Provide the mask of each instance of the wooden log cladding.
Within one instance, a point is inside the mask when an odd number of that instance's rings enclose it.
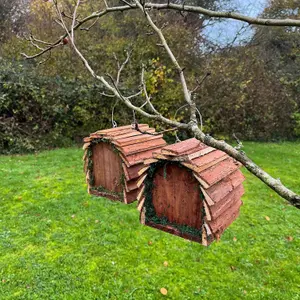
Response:
[[[140,134],[140,135],[119,139],[117,139],[114,144],[120,147],[123,147],[136,144],[138,143],[147,142],[151,140],[157,140],[162,138],[164,136],[162,135],[155,135],[155,136],[147,134]]]
[[[242,184],[245,178],[239,169],[240,165],[223,152],[207,146],[194,139],[161,148],[153,153],[153,158],[147,159],[145,164],[151,171],[153,181],[150,185],[148,181],[144,183],[147,188],[141,189],[138,196],[140,200],[138,207],[141,212],[141,219],[147,225],[191,240],[200,242],[204,245],[208,245],[214,240],[218,240],[223,232],[237,217],[242,204],[241,197],[245,191]],[[153,207],[146,202],[151,201]],[[147,216],[147,207],[150,212]]]
[[[207,169],[200,173],[199,177],[203,180],[210,186],[214,185],[215,184],[235,171],[240,167],[236,164],[235,164],[232,158],[228,157],[227,159],[222,161],[218,164],[208,169]]]
[[[207,189],[206,192],[211,199],[214,199],[214,202],[217,203],[231,192],[245,180],[245,178],[243,174],[238,170],[237,170],[231,174],[223,180]]]
[[[84,160],[84,164],[86,175],[86,180],[88,184],[88,190],[95,195],[102,195],[114,200],[117,198],[124,201],[126,203],[130,203],[136,200],[145,176],[146,168],[145,170],[144,159],[152,158],[152,152],[166,145],[162,135],[152,135],[148,133],[155,133],[155,129],[150,127],[146,124],[140,124],[139,129],[147,133],[143,133],[129,126],[124,126],[110,129],[100,130],[93,133],[88,137],[84,139],[84,147],[85,153]],[[140,174],[141,169],[144,176],[141,181]]]
[[[195,150],[200,150],[207,147],[207,146],[199,142],[199,140],[198,140],[194,138],[187,140],[183,143],[178,143],[164,147],[161,152],[163,154],[177,156],[179,156],[183,154],[189,154],[193,152]]]

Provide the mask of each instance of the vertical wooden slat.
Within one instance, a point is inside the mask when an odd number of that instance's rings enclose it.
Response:
[[[181,225],[187,225],[200,230],[202,223],[202,208],[203,202],[200,197],[199,183],[193,176],[193,174],[186,169],[172,164],[167,165],[158,169],[154,177],[154,184],[152,201],[156,212],[159,217],[166,217],[171,223],[175,223]]]
[[[93,171],[95,182],[95,187],[101,186],[110,191],[115,192],[122,192],[122,186],[120,181],[122,177],[122,173],[121,160],[117,153],[114,152],[112,146],[107,143],[101,142],[100,144],[94,145],[92,149],[93,153],[92,160],[93,158]]]

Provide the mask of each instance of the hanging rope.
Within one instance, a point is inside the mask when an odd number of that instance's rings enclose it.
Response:
[[[118,98],[112,108],[111,120],[112,124],[112,128],[114,128],[118,127],[118,125],[116,121],[114,119],[114,114],[115,108],[118,103],[119,99]]]

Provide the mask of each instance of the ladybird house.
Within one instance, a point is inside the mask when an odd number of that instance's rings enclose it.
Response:
[[[240,164],[223,152],[207,146],[193,138],[182,142],[164,147],[153,153],[153,158],[145,160],[145,167],[144,171],[147,176],[141,177],[144,181],[139,190],[138,199],[138,206],[141,223],[206,245],[219,238],[223,232],[237,217],[242,204],[241,197],[244,192],[243,185],[244,177],[240,170]]]
[[[86,173],[86,179],[88,186],[88,192],[98,196],[103,196],[115,200],[123,201],[126,203],[130,203],[136,200],[139,187],[143,178],[139,178],[139,171],[145,167],[143,163],[145,159],[152,157],[152,152],[157,151],[162,147],[166,145],[162,135],[155,133],[155,129],[151,128],[145,124],[139,124],[139,131],[132,129],[132,126],[126,126],[98,131],[92,134],[88,137],[84,139],[84,169]]]

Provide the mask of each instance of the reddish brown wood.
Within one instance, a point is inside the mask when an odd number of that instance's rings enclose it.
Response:
[[[129,204],[133,202],[137,199],[138,190],[136,189],[129,192],[124,191],[126,190],[123,191],[124,197],[124,202],[127,204]]]
[[[234,163],[233,159],[229,158],[212,167],[208,169],[207,169],[199,174],[199,177],[203,180],[210,186],[214,185],[215,184],[239,168],[239,166],[238,165]]]
[[[121,127],[119,127],[111,129],[105,130],[105,133],[101,133],[103,132],[101,131],[95,133],[105,136],[108,136],[112,138],[115,137],[126,134],[131,133],[135,133],[136,131],[134,128],[133,130],[131,126],[123,126]],[[138,127],[142,130],[148,130],[149,128],[149,126],[145,124],[142,124]]]
[[[245,179],[244,175],[239,171],[241,170],[237,170],[231,174],[223,180],[207,189],[206,192],[209,196],[216,203],[217,203],[225,197],[245,180]]]
[[[199,142],[200,141],[194,138],[192,138],[182,142],[170,145],[163,148],[162,151],[163,154],[179,156],[183,154],[188,154],[193,152],[190,152],[195,150],[195,151],[203,149],[207,147],[207,146]]]
[[[223,152],[219,150],[214,150],[216,151],[213,151],[204,156],[197,158],[191,161],[191,162],[199,168],[211,163],[217,160],[222,157],[226,157],[227,155]]]
[[[94,184],[96,187],[101,186],[110,191],[115,192],[121,192],[122,190],[121,180],[122,176],[122,170],[120,157],[113,150],[112,145],[102,142],[97,144],[92,147],[93,173],[95,182]]]
[[[131,131],[130,131],[126,133],[121,134],[113,137],[113,140],[116,142],[118,142],[118,140],[131,137],[140,136],[142,135],[142,133],[138,131],[134,130],[133,130]],[[155,131],[155,129],[151,128],[147,129],[147,132],[152,133],[156,132]]]
[[[125,188],[127,192],[129,192],[138,188],[137,183],[139,179],[140,178],[136,178],[134,179],[133,179],[129,181],[125,181]]]
[[[122,152],[125,155],[130,155],[138,153],[143,152],[146,150],[154,149],[160,146],[162,146],[166,145],[166,142],[161,138],[157,138],[159,139],[154,139],[148,140],[142,143],[137,143],[130,145],[122,147],[118,147]]]
[[[141,163],[133,166],[131,167],[127,167],[123,162],[122,164],[125,176],[128,181],[139,177],[141,175],[138,172],[145,167],[144,164]]]
[[[148,141],[153,140],[159,139],[163,138],[163,135],[156,135],[143,134],[139,135],[129,137],[120,139],[119,139],[114,142],[117,146],[122,147],[131,145]]]
[[[126,156],[122,156],[124,161],[128,167],[132,166],[139,163],[144,163],[142,162],[146,159],[152,158],[152,154],[154,150],[155,151],[160,148],[159,146],[157,149],[154,149],[148,150],[144,152],[139,153],[130,155],[125,157]]]
[[[216,219],[208,223],[213,233],[222,233],[237,217],[239,213],[239,209],[242,204],[242,202],[243,201],[239,200],[231,206],[226,212],[221,215]]]
[[[187,225],[195,228],[200,229],[202,225],[202,208],[203,202],[200,197],[199,183],[193,176],[193,174],[186,169],[173,164],[168,164],[164,167],[160,167],[156,172],[154,179],[154,187],[152,193],[152,199],[155,210],[159,217],[166,217],[169,222],[181,225]]]
[[[244,191],[243,185],[241,184],[225,197],[220,201],[216,204],[210,207],[210,208],[212,219],[216,219],[238,201],[240,200],[242,195],[243,195]]]

